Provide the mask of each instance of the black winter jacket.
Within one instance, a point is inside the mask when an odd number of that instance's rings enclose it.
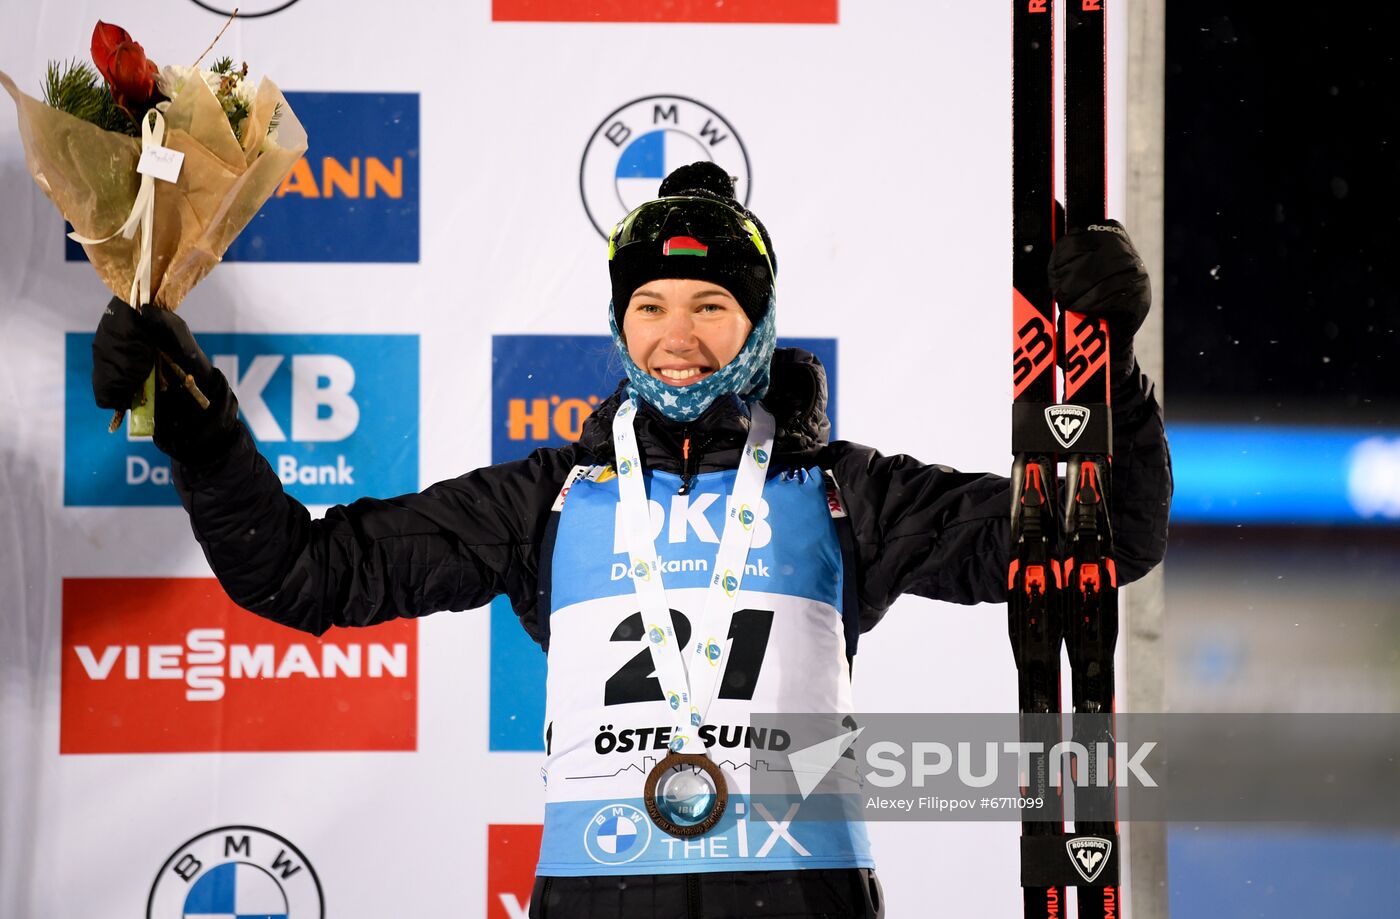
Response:
[[[174,463],[174,481],[209,563],[231,600],[261,616],[318,635],[333,626],[368,626],[388,619],[479,607],[505,593],[529,634],[541,641],[541,553],[553,504],[572,466],[612,462],[611,422],[625,391],[622,386],[589,417],[577,444],[536,450],[526,459],[483,468],[399,498],[364,498],[313,521],[304,507],[286,493],[243,425],[233,448],[214,464],[196,470]],[[1010,504],[1008,479],[990,474],[971,474],[843,441],[828,442],[825,373],[814,355],[781,348],[774,357],[772,386],[764,402],[778,421],[772,470],[817,465],[834,473],[851,522],[860,631],[872,628],[900,593],[965,604],[1006,600]],[[1172,480],[1161,414],[1147,378],[1135,372],[1130,394],[1115,396],[1112,504],[1120,583],[1132,582],[1164,556]],[[732,399],[719,401],[686,428],[643,405],[636,428],[645,465],[681,474],[734,467],[747,435],[748,419]],[[690,468],[683,468],[681,443],[686,433],[692,438]]]

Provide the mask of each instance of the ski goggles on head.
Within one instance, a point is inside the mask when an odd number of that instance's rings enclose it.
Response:
[[[701,197],[676,196],[657,199],[640,205],[615,226],[609,238],[609,262],[616,258],[620,249],[637,242],[660,244],[662,255],[687,255],[707,257],[718,247],[718,254],[742,258],[756,251],[768,265],[770,277],[774,274],[771,259],[756,223],[735,208],[720,201]]]

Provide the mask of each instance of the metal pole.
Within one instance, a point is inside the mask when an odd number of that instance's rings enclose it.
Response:
[[[1156,381],[1158,398],[1166,405],[1163,348],[1164,231],[1165,57],[1166,0],[1130,0],[1125,4],[1128,15],[1127,96],[1127,198],[1124,219],[1153,282],[1154,307],[1135,339],[1135,349],[1144,370]],[[1159,566],[1123,592],[1123,679],[1128,712],[1138,713],[1165,711],[1163,566]],[[1133,919],[1165,919],[1170,914],[1165,823],[1131,823],[1126,824],[1128,867],[1128,915]]]

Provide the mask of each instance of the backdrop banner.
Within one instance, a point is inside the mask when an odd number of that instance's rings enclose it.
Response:
[[[775,241],[780,338],[815,351],[830,368],[838,437],[970,471],[1009,471],[1010,7],[992,3],[686,2],[383,3],[370,0],[246,2],[213,51],[276,81],[309,134],[309,151],[179,312],[235,387],[252,436],[288,489],[317,513],[364,496],[389,497],[569,439],[621,376],[607,336],[606,232],[675,166],[705,158],[724,165]],[[507,603],[313,637],[268,623],[233,606],[213,578],[172,488],[168,460],[149,443],[105,432],[111,413],[92,404],[91,339],[108,294],[29,173],[10,103],[0,100],[0,537],[0,916],[182,916],[194,912],[364,919],[389,915],[525,916],[541,832],[544,656],[522,631]],[[907,597],[862,641],[853,680],[857,710],[879,712],[1015,712],[1017,685],[1002,606],[956,607]],[[951,914],[1011,915],[1019,908],[1018,829],[1013,823],[871,823],[871,844],[894,916],[934,903]],[[49,60],[86,59],[98,19],[125,27],[157,63],[191,64],[223,25],[234,0],[41,0],[4,6],[0,67],[36,97]],[[1123,13],[1112,23],[1110,213],[1123,202]]]

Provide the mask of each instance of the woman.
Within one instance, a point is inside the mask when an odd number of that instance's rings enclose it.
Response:
[[[158,394],[156,444],[172,457],[175,483],[212,568],[233,601],[260,615],[308,632],[481,606],[502,593],[549,655],[545,830],[530,914],[538,916],[878,916],[884,912],[862,823],[793,821],[782,835],[748,829],[782,825],[785,818],[745,799],[747,773],[732,768],[763,742],[745,728],[750,711],[850,712],[849,663],[858,639],[902,592],[961,603],[1005,600],[1009,514],[1006,479],[955,471],[845,442],[827,443],[825,374],[813,355],[776,349],[773,244],[762,224],[733,198],[733,181],[712,163],[679,168],[613,232],[609,245],[612,332],[628,378],[589,418],[577,443],[483,469],[392,500],[362,499],[314,522],[258,454],[227,384],[175,314],[110,305],[94,343],[94,389],[101,407],[128,406],[159,347],[193,374],[213,405],[201,412],[180,386]],[[1131,338],[1148,309],[1147,279],[1126,235],[1119,230],[1069,235],[1056,250],[1051,281],[1062,303],[1108,318],[1115,347],[1115,520],[1122,582],[1139,577],[1163,555],[1170,475],[1159,410],[1131,354]]]

